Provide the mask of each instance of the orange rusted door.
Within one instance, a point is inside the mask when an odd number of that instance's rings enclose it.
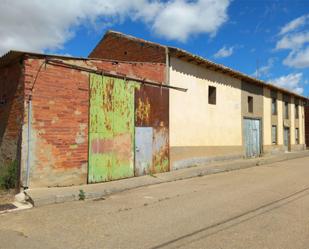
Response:
[[[90,74],[90,111],[89,134],[89,163],[88,182],[90,183],[107,181],[129,177],[134,175],[134,86],[135,82],[127,82],[123,80],[94,74]]]

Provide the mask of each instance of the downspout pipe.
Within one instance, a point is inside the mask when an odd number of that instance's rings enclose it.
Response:
[[[31,132],[32,114],[32,98],[30,94],[28,102],[28,118],[27,135],[27,155],[26,172],[26,176],[25,187],[23,188],[28,189],[29,187],[30,178],[31,160]]]

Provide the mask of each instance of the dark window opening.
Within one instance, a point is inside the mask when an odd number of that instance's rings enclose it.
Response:
[[[277,115],[277,99],[276,98],[272,98],[272,115]]]
[[[210,86],[209,85],[208,94],[208,103],[211,104],[215,105],[216,103],[216,87]]]
[[[295,143],[298,144],[299,144],[299,130],[297,127],[295,130]]]
[[[7,102],[6,95],[4,95],[0,97],[0,106],[4,106]]]
[[[275,125],[272,126],[272,130],[271,132],[272,134],[271,133],[272,137],[272,144],[277,144],[277,126]]]
[[[284,105],[284,110],[285,108],[284,112],[285,116],[284,114],[285,119],[289,119],[288,103],[289,102],[285,102]]]
[[[253,97],[252,96],[248,96],[248,111],[249,113],[253,113]]]
[[[299,107],[296,103],[295,108],[295,118],[298,119],[299,117]]]

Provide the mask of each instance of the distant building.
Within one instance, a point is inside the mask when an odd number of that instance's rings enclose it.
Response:
[[[38,187],[65,186],[107,181],[153,173],[163,172],[207,163],[211,161],[247,157],[255,157],[264,155],[305,149],[305,132],[304,103],[308,100],[304,97],[277,87],[178,49],[157,44],[111,31],[106,33],[102,40],[87,58],[79,58],[14,51],[10,51],[0,59],[0,167],[13,161],[18,161],[20,186],[34,188]]]

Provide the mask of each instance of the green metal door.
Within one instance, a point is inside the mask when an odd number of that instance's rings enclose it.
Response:
[[[120,79],[93,74],[90,74],[90,111],[89,134],[89,162],[88,182],[90,183],[107,181],[129,177],[134,175],[134,86],[134,82],[126,82]]]

